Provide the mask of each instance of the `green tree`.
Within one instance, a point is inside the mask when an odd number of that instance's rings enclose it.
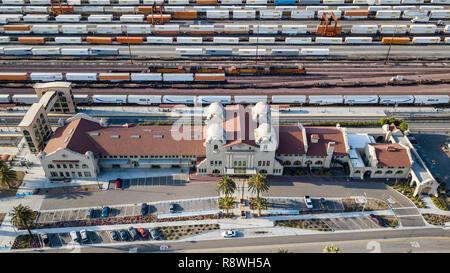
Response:
[[[279,248],[277,252],[278,253],[289,253],[288,249],[285,249]]]
[[[4,161],[0,160],[0,183],[4,185],[7,185],[10,190],[12,187],[11,185],[17,180],[17,176],[16,172],[9,167]]]
[[[234,198],[232,197],[226,196],[228,197],[219,198],[219,208],[221,209],[225,209],[227,212],[228,215],[230,209],[233,209],[235,205]]]
[[[252,192],[257,194],[257,199],[259,199],[260,195],[260,193],[266,192],[269,190],[270,186],[265,175],[260,174],[256,174],[256,175],[251,176],[248,183],[248,189]]]
[[[25,228],[28,232],[30,237],[30,241],[32,241],[33,237],[30,229],[31,225],[35,218],[35,216],[33,212],[29,206],[24,206],[20,204],[19,205],[13,208],[11,222],[16,228],[21,229]]]
[[[406,122],[402,122],[401,124],[400,122],[400,128],[404,133],[408,128],[408,124]]]
[[[328,245],[323,249],[323,253],[341,253],[340,249],[335,245]]]
[[[217,186],[217,190],[225,195],[225,197],[229,197],[230,196],[235,192],[236,188],[236,183],[228,176],[223,176],[218,182]]]
[[[261,216],[261,210],[267,209],[267,202],[265,198],[257,198],[256,201],[255,205],[258,210],[258,215]]]

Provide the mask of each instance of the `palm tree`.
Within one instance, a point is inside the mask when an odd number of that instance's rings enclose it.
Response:
[[[323,253],[341,253],[340,249],[335,245],[328,245],[323,249]]]
[[[11,222],[16,228],[21,229],[26,228],[28,232],[30,237],[30,241],[32,241],[33,237],[31,232],[30,227],[35,218],[35,216],[33,212],[29,206],[24,206],[20,204],[19,205],[13,208]]]
[[[288,249],[285,249],[279,248],[277,252],[278,253],[289,253]]]
[[[234,193],[236,189],[236,185],[234,181],[228,176],[223,176],[218,182],[217,186],[217,190],[225,195],[225,197],[229,197],[230,196]]]
[[[261,210],[266,209],[267,209],[267,203],[265,198],[257,198],[256,201],[256,205],[255,203],[257,210],[258,208],[258,215],[261,216]]]
[[[232,197],[224,197],[219,199],[219,208],[222,209],[226,209],[228,215],[230,209],[234,208],[235,203],[234,202],[234,198]]]
[[[12,188],[11,184],[15,182],[17,178],[17,176],[16,172],[9,167],[4,161],[0,160],[0,183],[4,185],[6,184],[8,186],[8,190]]]
[[[257,196],[257,198],[258,200],[261,192],[266,192],[268,191],[270,186],[267,180],[265,175],[259,174],[258,174],[250,177],[248,184],[248,188],[252,193],[256,192]]]

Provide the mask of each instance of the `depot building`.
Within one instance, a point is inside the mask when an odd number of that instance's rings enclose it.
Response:
[[[278,125],[278,112],[262,102],[252,107],[237,105],[224,107],[218,103],[213,103],[204,111],[205,123],[198,126],[186,125],[182,123],[168,126],[142,126],[131,124],[111,125],[104,119],[99,120],[80,113],[68,119],[59,121],[59,126],[49,139],[44,148],[38,155],[48,179],[53,180],[87,177],[97,177],[104,169],[115,168],[171,168],[188,167],[197,175],[251,175],[259,173],[271,175],[282,175],[285,168],[301,167],[316,168],[328,168],[350,164],[350,176],[363,178],[369,172],[371,177],[388,177],[405,178],[411,165],[409,150],[400,144],[394,143],[377,144],[370,141],[362,142],[364,147],[351,147],[348,140],[356,139],[342,127],[304,126],[300,123],[293,125]],[[380,166],[387,169],[393,167],[395,171],[378,173]],[[360,160],[360,164],[351,164],[356,154]]]

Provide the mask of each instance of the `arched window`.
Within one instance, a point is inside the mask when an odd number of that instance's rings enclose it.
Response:
[[[220,172],[218,169],[214,169],[213,172],[213,174],[219,174]]]
[[[358,170],[353,173],[358,174],[361,172]]]
[[[403,174],[403,172],[404,171],[400,170],[395,173],[397,174]]]
[[[88,165],[84,164],[82,164],[82,168],[88,168]]]
[[[316,165],[322,165],[323,163],[323,162],[319,160],[320,161],[316,161],[315,164]]]
[[[393,173],[392,170],[388,170],[388,172],[387,170],[385,174],[392,174]]]
[[[290,166],[291,164],[291,162],[289,161],[285,161],[283,164],[287,166]]]
[[[311,162],[313,161],[309,160],[305,162],[306,165],[310,165],[313,163]]]
[[[54,165],[52,164],[48,164],[48,168],[54,168]]]
[[[377,174],[382,174],[382,171],[378,170],[374,173]]]
[[[218,149],[218,145],[214,145],[214,150],[217,150]]]
[[[300,161],[296,161],[295,160],[294,165],[299,166],[301,165],[301,162]]]

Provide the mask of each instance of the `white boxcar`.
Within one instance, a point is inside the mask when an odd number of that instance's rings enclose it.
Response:
[[[20,13],[24,12],[22,10],[22,6],[0,6],[0,13]]]
[[[151,33],[151,30],[150,25],[139,24],[135,24],[131,25],[125,25],[125,27],[126,33],[131,34],[147,34]]]
[[[172,82],[192,82],[194,79],[194,74],[192,73],[164,73],[163,76],[163,81]]]
[[[307,25],[282,25],[282,34],[290,35],[305,34],[307,33]]]
[[[404,104],[413,103],[414,99],[415,98],[411,95],[407,95],[397,96],[393,95],[391,96],[379,96],[380,98],[380,104]]]
[[[49,15],[35,14],[30,14],[23,16],[23,21],[26,22],[47,22],[49,17]]]
[[[359,6],[341,6],[337,7],[337,10],[341,11],[352,10],[359,10],[362,8]]]
[[[106,14],[104,15],[89,15],[88,20],[88,22],[112,22],[113,16],[112,14]]]
[[[448,26],[445,26],[444,31],[446,33],[450,33],[450,25],[446,25]]]
[[[367,44],[372,43],[372,37],[345,37],[345,44]]]
[[[63,14],[55,17],[56,22],[79,22],[81,18],[81,15],[79,14],[72,14],[66,15],[68,14]]]
[[[254,10],[234,10],[232,11],[233,19],[255,19],[256,15],[256,11]]]
[[[442,10],[445,8],[442,6],[427,6],[423,5],[425,6],[420,6],[419,9],[422,10],[429,10],[427,11],[436,10]]]
[[[376,34],[378,31],[378,26],[376,25],[353,25],[351,29],[351,33],[354,34]]]
[[[310,95],[308,99],[309,104],[329,105],[330,104],[342,104],[343,102],[343,97],[340,95]]]
[[[431,10],[430,13],[430,18],[435,19],[446,19],[450,18],[450,10]]]
[[[402,0],[402,4],[423,4],[424,2],[424,0]]]
[[[315,11],[301,10],[295,10],[291,11],[291,18],[294,19],[313,19],[315,15]]]
[[[140,0],[119,0],[119,5],[138,5],[140,4]]]
[[[69,81],[97,81],[97,73],[77,73],[67,72],[66,75],[66,80]]]
[[[268,0],[246,0],[246,4],[249,5],[247,4],[258,5],[263,5],[267,4]]]
[[[194,104],[195,100],[196,102],[196,98],[195,96],[191,96],[173,95],[164,95],[163,98],[162,102],[164,103],[175,104]]]
[[[84,13],[89,13],[94,12],[103,13],[104,11],[104,7],[100,6],[81,6],[81,11]]]
[[[145,105],[160,104],[162,96],[160,95],[128,95],[128,103],[132,103],[141,105]]]
[[[376,14],[375,18],[378,19],[396,19],[400,18],[401,12],[402,11],[394,10],[380,10],[376,12]]]
[[[44,47],[46,48],[34,48],[31,50],[33,55],[60,55],[60,48],[50,48]]]
[[[288,44],[311,44],[312,42],[312,38],[310,37],[298,37],[294,38],[290,37],[286,37],[285,39],[285,43]]]
[[[393,5],[400,4],[401,2],[401,0],[375,0],[375,3],[378,5]]]
[[[30,47],[18,47],[16,48],[4,48],[3,50],[3,54],[6,55],[13,55],[17,56],[30,55],[32,54],[31,50],[33,49]]]
[[[280,19],[282,16],[282,11],[280,10],[261,10],[260,13],[260,19]]]
[[[202,44],[203,42],[203,38],[201,37],[176,37],[178,45],[179,44]]]
[[[422,34],[435,33],[437,28],[436,25],[426,24],[428,25],[417,24],[413,24],[409,26],[409,32],[412,34]]]
[[[306,96],[304,95],[274,95],[273,94],[271,103],[280,103],[299,104],[305,104],[306,102]]]
[[[112,104],[119,104],[126,103],[127,101],[127,95],[93,95],[92,97],[93,103]]]
[[[406,25],[381,25],[380,28],[380,33],[385,34],[405,34],[407,31],[408,26]]]
[[[369,6],[368,9],[369,12],[375,12],[385,10],[387,11],[392,10],[392,7],[390,6]]]
[[[327,6],[307,6],[306,9],[306,11],[312,11],[316,12],[315,11],[323,10],[327,10],[330,8]]]
[[[271,44],[275,43],[275,37],[250,37],[249,39],[249,43],[252,44],[257,44],[255,43],[262,44]]]
[[[81,44],[82,42],[81,37],[55,37],[55,43],[60,44]]]
[[[89,102],[89,96],[86,94],[78,94],[74,95],[74,102],[77,104],[88,104]]]
[[[431,104],[429,105],[436,104],[448,104],[450,99],[450,97],[447,95],[414,95],[415,99],[414,103],[417,104]]]
[[[197,100],[204,104],[210,104],[214,102],[218,102],[222,104],[230,104],[231,102],[231,96],[218,96],[210,95],[207,95],[203,96],[199,96]]]
[[[56,24],[36,24],[31,26],[31,31],[36,34],[55,34],[59,33],[59,26]]]
[[[418,17],[426,17],[428,15],[429,11],[427,10],[407,10],[403,12],[402,17],[402,18],[411,19],[417,16]]]
[[[42,73],[32,72],[34,73],[30,73],[30,79],[33,81],[43,81],[47,82],[54,81],[61,81],[63,78],[63,74],[61,73]]]
[[[206,10],[207,19],[228,19],[229,17],[229,11],[227,10],[208,10],[207,12]]]
[[[220,2],[223,4],[237,4],[241,5],[243,2],[243,0],[221,0]]]
[[[109,5],[111,4],[110,1],[111,0],[90,0],[88,1],[90,5]]]
[[[345,0],[322,0],[322,4],[333,4],[331,5],[340,4],[344,4],[345,2]]]
[[[147,43],[162,44],[172,44],[173,42],[173,37],[162,37],[148,36],[147,39]]]
[[[214,32],[215,30],[215,25],[211,24],[212,25],[203,25],[197,24],[195,25],[189,25],[189,32],[206,32],[204,31]]]
[[[168,4],[171,5],[189,5],[189,0],[168,0]]]
[[[61,32],[65,34],[87,34],[88,32],[87,25],[73,24],[69,24],[65,25],[61,25]]]
[[[414,44],[433,44],[440,43],[441,39],[440,37],[413,37],[412,42]]]
[[[238,104],[239,103],[250,104],[254,104],[260,102],[267,102],[267,96],[265,95],[255,95],[253,96],[234,96],[234,103]]]
[[[307,48],[302,48],[301,51],[301,55],[329,55],[329,49],[325,49]]]
[[[23,104],[30,105],[34,103],[38,103],[39,101],[39,100],[36,94],[18,94],[12,96],[12,102],[20,104]]]
[[[253,28],[253,34],[277,34],[278,32],[278,25],[254,25]]]
[[[9,94],[0,94],[0,103],[8,103],[10,102],[10,98],[11,99]]]
[[[10,37],[8,36],[0,36],[0,43],[9,43],[10,41]]]
[[[61,51],[61,55],[79,56],[88,56],[89,54],[89,48],[62,48]]]
[[[15,22],[20,22],[22,20],[23,16],[24,15],[18,14],[2,14],[1,16],[0,14],[0,18],[4,18],[8,20],[7,21],[8,23]]]
[[[224,25],[224,33],[235,34],[241,34],[248,33],[250,28],[249,25]]]
[[[378,104],[379,98],[377,95],[344,95],[344,104]]]
[[[241,56],[261,56],[266,55],[266,49],[258,49],[258,50],[251,48],[253,49],[239,49],[238,51],[238,55]]]
[[[120,18],[120,22],[143,22],[144,20],[144,15],[121,15]]]
[[[213,6],[193,6],[193,9],[197,11],[206,12],[208,10],[215,10],[215,7]],[[166,8],[167,10],[167,7]]]
[[[317,13],[317,18],[322,18],[322,14],[325,12],[329,13],[327,15],[328,19],[329,18],[331,17],[330,13],[333,13],[337,18],[341,18],[342,16],[342,11],[338,10],[318,10]]]
[[[316,37],[315,39],[315,43],[320,44],[342,44],[342,37]]]
[[[5,4],[13,5],[16,4],[20,4],[22,5],[26,2],[23,0],[2,0],[2,3]]]
[[[134,81],[162,81],[162,73],[131,73],[131,80]]]
[[[393,9],[396,10],[405,11],[407,10],[416,11],[416,7],[414,6],[410,6],[405,5],[401,6],[394,6]]]
[[[112,12],[115,13],[134,13],[135,11],[135,7],[121,6],[113,6],[112,8]]]
[[[176,48],[176,54],[181,55],[203,55],[203,48]]]
[[[97,25],[96,28],[96,33],[105,34],[120,34],[122,33],[122,29],[121,25]]]

